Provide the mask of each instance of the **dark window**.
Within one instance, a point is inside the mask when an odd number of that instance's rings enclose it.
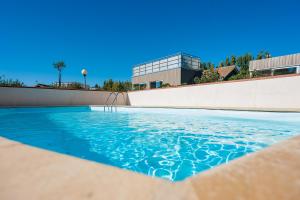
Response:
[[[271,76],[271,70],[269,69],[267,70],[262,70],[253,72],[253,76],[256,77],[262,77]]]
[[[161,88],[162,87],[162,83],[164,82],[161,81],[152,81],[154,82],[150,82],[150,88],[152,89],[157,88]]]
[[[155,82],[150,82],[150,87],[151,89],[156,88],[156,82],[154,81]]]
[[[141,83],[139,84],[134,84],[133,87],[134,90],[142,90],[146,88],[146,83]]]
[[[146,88],[146,83],[141,83],[140,86],[140,90],[142,90]]]
[[[163,82],[161,81],[156,81],[156,88],[161,88]]]
[[[274,75],[278,75],[289,74],[295,74],[296,72],[296,67],[294,67],[290,68],[278,69],[274,71]]]
[[[134,84],[133,87],[134,90],[139,90],[139,84]]]

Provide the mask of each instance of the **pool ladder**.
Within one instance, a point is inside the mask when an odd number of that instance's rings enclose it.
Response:
[[[117,110],[117,108],[115,104],[117,102],[118,96],[121,93],[117,92],[111,92],[106,100],[104,107],[104,112],[108,111],[113,112],[113,108],[115,108],[115,113]],[[114,94],[113,100],[110,104],[109,101]]]

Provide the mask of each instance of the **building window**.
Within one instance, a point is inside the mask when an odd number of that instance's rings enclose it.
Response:
[[[134,84],[133,87],[134,90],[139,90],[139,84]]]
[[[152,89],[157,88],[161,88],[162,86],[163,81],[152,81],[154,82],[150,82],[150,88]]]
[[[141,83],[140,86],[140,90],[142,90],[146,89],[146,83]]]
[[[146,83],[140,83],[138,84],[134,84],[133,87],[134,90],[142,90],[146,88]]]
[[[156,88],[156,82],[154,81],[155,82],[150,82],[150,87],[151,89]]]
[[[253,75],[255,77],[262,77],[271,76],[272,72],[271,69],[267,69],[263,70],[255,71]]]
[[[256,77],[274,76],[278,75],[293,74],[297,73],[297,68],[295,67],[285,67],[287,68],[272,69],[268,69],[256,71],[253,71],[253,76]]]
[[[296,72],[296,67],[292,67],[290,68],[277,69],[274,71],[274,75],[278,75],[291,74],[295,74]]]
[[[156,81],[156,88],[161,88],[162,84],[162,81]]]

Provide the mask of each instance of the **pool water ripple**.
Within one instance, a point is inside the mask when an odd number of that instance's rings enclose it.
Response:
[[[259,150],[300,133],[300,113],[268,113],[220,111],[164,109],[121,109],[116,113],[105,112],[92,110],[88,107],[61,107],[59,108],[36,108],[0,109],[0,136],[4,137],[42,148],[98,162],[173,181],[180,181],[196,174],[245,155]]]

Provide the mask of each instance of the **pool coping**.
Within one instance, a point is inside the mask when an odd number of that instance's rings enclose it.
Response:
[[[222,107],[200,107],[180,106],[141,106],[121,105],[116,105],[113,107],[121,108],[119,107],[130,108],[150,108],[169,109],[190,109],[209,110],[214,110],[229,111],[233,111],[260,112],[266,112],[293,113],[300,113],[300,110],[294,109],[293,108],[289,109],[276,109],[278,108],[270,109],[259,109],[247,107],[243,108],[238,108],[230,107],[226,108]],[[86,104],[88,105],[50,105],[44,106],[46,105],[38,106],[0,106],[0,109],[19,108],[42,108],[51,107],[49,108],[58,107],[91,107],[100,107],[102,108],[108,105],[92,105]]]
[[[294,109],[293,108],[287,109],[280,109],[276,108],[272,109],[271,108],[267,109],[258,109],[249,107],[241,108],[230,107],[226,108],[222,107],[200,107],[182,106],[140,106],[122,105],[117,105],[114,107],[134,108],[147,108],[170,109],[191,109],[208,110],[212,110],[231,111],[239,111],[244,112],[242,111],[251,112],[264,112],[291,113],[300,113],[300,110]],[[89,105],[89,107],[103,107],[107,105],[105,105]]]
[[[69,156],[30,146],[0,137],[0,199],[114,199],[210,199],[287,199],[296,200],[300,195],[300,134],[290,139],[278,143],[260,151],[247,155],[189,178],[183,181],[174,183],[161,179],[155,178],[110,166]]]

